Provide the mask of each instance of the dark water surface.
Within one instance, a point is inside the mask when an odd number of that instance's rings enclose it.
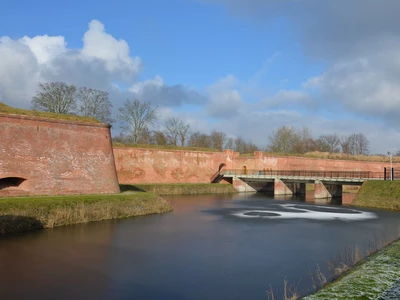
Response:
[[[0,238],[0,299],[268,299],[267,291],[272,287],[275,292],[275,298],[279,300],[285,277],[292,284],[296,285],[303,294],[312,291],[309,273],[315,270],[318,264],[324,270],[326,261],[351,244],[367,245],[373,238],[398,229],[400,225],[400,214],[391,212],[327,205],[320,205],[291,200],[274,199],[260,194],[219,196],[214,195],[166,197],[173,204],[175,211],[166,214],[62,227]]]

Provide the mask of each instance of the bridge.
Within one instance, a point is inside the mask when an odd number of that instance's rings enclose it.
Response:
[[[307,170],[303,171],[295,170],[248,170],[245,168],[238,170],[226,170],[222,169],[213,175],[211,182],[219,182],[223,179],[231,183],[240,192],[272,192],[276,195],[281,195],[306,194],[306,184],[314,184],[314,199],[321,199],[342,196],[343,185],[356,185],[361,186],[365,180],[381,180],[400,179],[400,172],[395,172],[392,168],[392,174],[386,169],[382,172],[356,171],[313,171]]]

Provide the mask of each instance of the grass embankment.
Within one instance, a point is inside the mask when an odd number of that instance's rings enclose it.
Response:
[[[212,148],[192,147],[183,146],[165,145],[144,144],[129,144],[113,141],[113,147],[117,147],[136,148],[155,149],[164,150],[177,150],[190,151],[211,152],[221,152],[217,149]]]
[[[308,152],[303,154],[297,153],[288,153],[268,152],[264,152],[264,156],[272,156],[293,157],[297,157],[312,158],[321,159],[344,160],[360,161],[379,162],[385,162],[389,163],[389,159],[388,156],[382,155],[353,155],[338,153],[334,153],[314,151],[315,152]],[[254,153],[244,153],[239,155],[239,158],[246,158],[246,157],[250,158],[254,157]],[[396,156],[392,157],[393,163],[400,163],[400,157]]]
[[[378,208],[394,210],[400,210],[400,181],[366,181],[361,188],[352,204],[353,205],[363,207]]]
[[[172,210],[172,206],[166,201],[162,199],[157,195],[150,193],[136,192],[138,193],[129,193],[106,195],[88,195],[56,196],[0,198],[0,235],[5,234],[21,232],[36,229],[57,227],[65,225],[120,218],[167,212]]]
[[[0,103],[0,113],[11,114],[23,115],[28,116],[32,116],[50,119],[66,120],[70,121],[83,122],[96,123],[100,123],[100,121],[94,118],[67,114],[62,114],[46,112],[31,110],[20,109],[11,107],[1,102]]]
[[[161,195],[186,195],[209,194],[219,194],[238,193],[231,184],[225,184],[197,183],[195,184],[146,184],[124,185],[120,185],[122,191],[145,191]]]
[[[357,267],[336,281],[330,284],[315,294],[304,298],[309,300],[316,299],[341,299],[345,300],[350,299],[398,299],[389,288],[398,286],[394,289],[398,296],[399,287],[398,279],[400,272],[400,241],[397,241],[361,262]]]

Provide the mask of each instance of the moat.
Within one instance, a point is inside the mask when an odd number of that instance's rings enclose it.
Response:
[[[345,206],[308,203],[299,199],[284,200],[259,194],[236,194],[227,196],[212,195],[164,197],[172,203],[175,211],[165,214],[69,226],[9,236],[0,238],[0,290],[3,299],[24,299],[29,298],[56,299],[268,299],[267,293],[272,286],[275,293],[275,299],[279,299],[285,278],[303,294],[313,291],[310,275],[319,265],[324,272],[327,261],[344,249],[355,244],[362,248],[368,246],[375,238],[400,229],[399,213],[380,210],[369,210]]]

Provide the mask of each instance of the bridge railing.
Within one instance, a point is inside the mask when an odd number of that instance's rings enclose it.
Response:
[[[232,169],[230,170],[224,170],[223,173],[225,175],[236,175],[234,176],[246,175],[254,177],[277,176],[300,177],[327,178],[355,179],[384,179],[384,172],[357,171],[326,171],[294,170],[257,170],[249,169],[245,170],[241,169]],[[397,178],[400,178],[400,173],[399,173]],[[387,175],[387,178],[390,178],[390,175]]]

